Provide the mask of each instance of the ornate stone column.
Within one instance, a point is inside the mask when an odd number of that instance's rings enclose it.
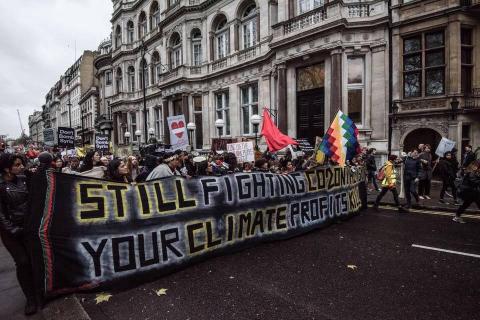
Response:
[[[182,95],[182,113],[184,114],[186,123],[185,126],[188,122],[189,124],[189,116],[188,99],[188,95]]]
[[[288,129],[287,108],[287,94],[286,71],[286,65],[282,64],[278,66],[278,123],[279,128],[283,133],[287,133]]]
[[[331,52],[331,87],[330,110],[330,120],[333,120],[338,110],[342,108],[342,49],[336,49]]]

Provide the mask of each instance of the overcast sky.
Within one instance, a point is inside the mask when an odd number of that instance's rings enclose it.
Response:
[[[16,109],[19,109],[23,125],[28,135],[28,116],[35,110],[41,110],[41,106],[45,103],[45,96],[49,90],[66,70],[84,50],[96,50],[101,41],[109,36],[111,28],[110,20],[113,9],[112,0],[17,0],[13,1],[0,0],[0,134],[7,134],[11,137],[18,138],[21,132]]]

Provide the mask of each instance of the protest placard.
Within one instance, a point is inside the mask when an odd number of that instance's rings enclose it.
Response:
[[[227,151],[235,154],[238,162],[240,163],[247,162],[251,162],[255,161],[254,147],[252,141],[249,141],[245,142],[233,143],[227,144]]]
[[[75,130],[72,128],[62,127],[58,127],[57,136],[58,134],[58,147],[63,148],[74,148],[75,146],[74,141],[75,143]]]

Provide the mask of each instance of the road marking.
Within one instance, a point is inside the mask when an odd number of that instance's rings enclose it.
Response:
[[[415,209],[410,209],[409,212],[420,213],[430,214],[431,215],[448,216],[452,217],[455,216],[455,213],[447,212],[431,211],[427,210]],[[480,220],[480,216],[478,215],[462,214],[462,218],[464,218],[475,219]],[[395,207],[387,206],[380,206],[381,209],[392,210],[399,210]]]
[[[413,244],[412,243],[412,247],[414,247],[429,250],[444,252],[449,253],[466,256],[477,258],[480,258],[480,255],[456,251],[439,248],[432,247]]]

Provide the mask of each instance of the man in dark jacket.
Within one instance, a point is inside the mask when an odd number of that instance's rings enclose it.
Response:
[[[459,202],[457,200],[457,195],[456,188],[454,182],[456,177],[457,169],[458,171],[457,163],[454,159],[451,152],[446,152],[443,158],[439,162],[437,166],[438,167],[438,171],[441,177],[443,183],[442,188],[440,194],[440,198],[439,203],[448,203],[444,199],[445,193],[448,187],[451,187],[455,205],[459,205]]]
[[[403,176],[404,182],[405,193],[407,201],[407,205],[404,209],[409,209],[411,206],[411,195],[413,195],[417,203],[419,202],[419,196],[416,189],[416,185],[419,180],[419,176],[421,168],[421,164],[419,158],[418,149],[411,150],[410,156],[407,156],[404,162],[404,172]]]
[[[465,145],[465,151],[464,158],[462,164],[462,168],[463,170],[467,168],[475,159],[475,153],[474,153],[471,145],[467,145],[466,147]]]
[[[375,159],[376,149],[374,148],[370,148],[367,152],[366,160],[366,164],[368,176],[368,182],[369,184],[371,179],[373,187],[376,191],[380,191],[380,189],[377,184],[376,174],[377,168]]]
[[[465,173],[461,186],[459,188],[459,197],[464,200],[463,204],[457,209],[456,215],[452,220],[459,223],[465,223],[461,216],[470,205],[474,202],[480,210],[480,162],[476,161],[479,163],[476,165],[471,165]]]

